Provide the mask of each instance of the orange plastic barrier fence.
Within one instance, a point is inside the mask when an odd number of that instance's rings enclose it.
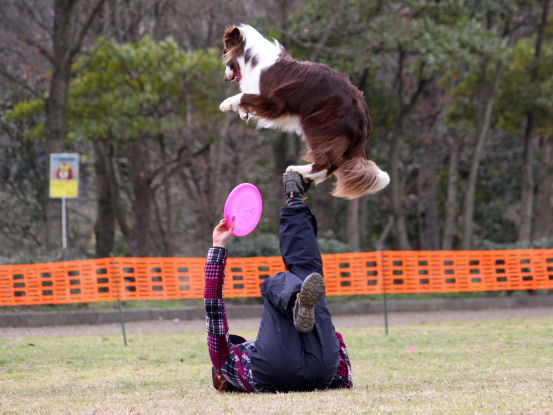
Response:
[[[553,249],[538,250],[462,251],[389,251],[323,255],[324,273],[328,295],[348,295],[392,293],[422,293],[553,289]],[[0,306],[72,303],[123,300],[186,299],[203,297],[205,258],[105,258],[90,260],[7,266],[0,266]],[[255,258],[229,258],[226,269],[225,297],[260,297],[259,287],[262,281],[274,273],[285,270],[281,257],[259,257]]]

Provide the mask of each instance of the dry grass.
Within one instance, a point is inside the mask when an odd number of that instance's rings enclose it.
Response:
[[[393,327],[390,337],[383,336],[381,328],[350,328],[341,330],[350,351],[354,372],[355,389],[283,394],[217,394],[210,385],[210,370],[203,332],[149,335],[129,335],[129,347],[123,347],[120,336],[37,337],[0,339],[0,414],[59,414],[63,413],[104,414],[239,414],[372,414],[553,414],[553,321],[549,319],[531,319],[438,324],[423,324]],[[256,334],[250,331],[243,333],[251,339]]]

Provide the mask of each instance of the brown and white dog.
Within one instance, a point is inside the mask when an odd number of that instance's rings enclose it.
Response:
[[[237,111],[243,120],[254,119],[259,128],[270,128],[297,133],[305,138],[307,152],[302,158],[312,164],[287,167],[287,172],[295,171],[318,184],[334,174],[338,179],[332,195],[350,199],[377,192],[387,186],[390,180],[388,174],[380,169],[375,163],[366,159],[365,144],[371,132],[372,125],[367,106],[361,92],[351,84],[347,77],[322,64],[295,61],[277,41],[270,42],[251,26],[241,25],[227,29],[224,36],[223,60],[226,65],[225,81],[237,81],[242,92],[226,99],[220,105],[221,111]]]

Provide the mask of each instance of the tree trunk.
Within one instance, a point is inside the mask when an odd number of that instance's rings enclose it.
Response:
[[[390,173],[391,210],[394,217],[393,221],[394,231],[397,247],[401,250],[410,250],[411,246],[409,241],[406,223],[406,217],[402,203],[403,201],[403,187],[399,177],[400,167],[400,149],[405,121],[417,103],[420,96],[430,81],[423,78],[419,78],[415,91],[406,103],[403,96],[405,92],[404,83],[404,64],[407,54],[401,47],[398,53],[398,61],[396,75],[396,93],[398,101],[400,104],[400,109],[392,137],[392,144],[389,151]]]
[[[392,214],[388,219],[388,220],[382,232],[377,241],[375,249],[377,251],[381,251],[387,238],[390,233],[392,229],[394,220],[394,216]]]
[[[359,227],[359,210],[360,206],[359,202],[359,198],[348,201],[347,218],[347,241],[349,245],[354,252],[358,252],[360,250]]]
[[[456,136],[451,139],[450,146],[450,155],[448,173],[447,198],[446,202],[445,221],[442,246],[442,250],[450,250],[453,248],[453,244],[456,233],[457,204],[458,182],[458,177],[459,155],[461,141]]]
[[[111,188],[109,176],[109,170],[106,164],[106,158],[103,153],[102,144],[95,140],[93,143],[95,155],[95,167],[97,195],[97,211],[95,228],[96,242],[96,258],[108,257],[112,255],[114,246],[115,218],[112,200]]]
[[[533,110],[529,110],[526,115],[526,125],[524,139],[524,152],[523,156],[521,208],[518,241],[521,242],[527,242],[531,240],[532,226],[533,197],[534,193],[533,164],[534,155],[533,154],[533,146],[535,127],[535,116]],[[538,26],[534,55],[530,72],[530,81],[533,82],[537,79],[537,70],[541,56],[541,52],[545,27],[547,23],[549,0],[542,0],[542,11],[540,24]]]
[[[401,139],[400,135],[402,130],[397,129],[393,136],[390,152],[390,189],[391,209],[394,216],[394,221],[393,221],[395,237],[398,249],[403,250],[410,250],[411,246],[408,237],[407,229],[404,210],[402,204],[402,199],[403,191],[400,180],[399,170],[399,148]]]
[[[523,164],[522,169],[521,202],[521,207],[518,240],[520,242],[528,242],[531,238],[531,232],[533,204],[534,185],[533,172],[533,149],[534,127],[534,118],[532,113],[528,112],[524,138]]]
[[[103,151],[102,153],[104,160],[104,165],[106,168],[107,174],[107,178],[109,181],[111,200],[113,212],[120,230],[126,241],[131,240],[131,230],[126,221],[125,215],[122,204],[120,200],[120,190],[118,182],[116,169],[113,162],[113,158],[111,152]],[[109,150],[112,151],[113,147]]]
[[[65,147],[66,125],[66,110],[70,73],[71,61],[70,50],[72,46],[73,31],[76,18],[78,1],[66,0],[58,0],[55,2],[53,36],[53,66],[48,98],[46,102],[46,125],[45,129],[47,158],[52,153],[64,152]],[[51,199],[47,197],[46,202],[46,249],[55,249],[61,245],[61,211],[59,199]]]
[[[163,185],[165,208],[165,231],[163,235],[163,244],[164,248],[162,254],[167,257],[172,257],[175,255],[175,251],[173,241],[173,210],[171,192],[171,186],[172,182],[168,176]]]
[[[298,164],[300,156],[300,154],[296,153],[294,155],[293,142],[295,137],[287,133],[278,133],[274,139],[272,144],[273,164],[273,172],[274,182],[280,185],[275,186],[273,196],[278,201],[283,202],[283,187],[282,176],[288,166],[291,165]],[[279,209],[272,210],[273,219],[278,223],[279,217]]]
[[[397,91],[396,92],[398,99],[402,107],[399,113],[392,139],[392,143],[389,154],[390,170],[390,194],[391,208],[394,219],[392,223],[394,227],[394,232],[397,245],[400,250],[410,250],[411,248],[408,237],[404,210],[402,205],[403,191],[401,184],[399,173],[400,169],[400,147],[403,131],[403,122],[410,110],[414,105],[419,91],[422,90],[420,81],[416,93],[411,99],[411,105],[405,105],[403,98],[404,88],[403,75],[403,67],[406,53],[401,49],[398,52],[398,66],[396,76]]]
[[[161,254],[166,257],[174,257],[174,246],[172,237],[173,223],[173,216],[171,190],[171,181],[169,177],[167,166],[168,166],[167,153],[164,136],[161,133],[158,137],[159,150],[161,157],[161,172],[163,179],[164,177],[162,186],[164,199],[165,210],[165,215],[162,215],[157,208],[157,205],[154,199],[154,207],[156,207],[156,215],[158,224],[159,232],[161,236],[161,243],[162,247]],[[163,216],[165,216],[165,221],[163,221]]]
[[[485,110],[480,122],[477,122],[476,141],[476,146],[472,157],[469,176],[465,198],[463,206],[464,217],[463,222],[463,236],[462,249],[467,250],[471,249],[472,238],[473,234],[473,223],[475,196],[476,183],[479,165],[482,156],[484,144],[491,120],[492,111],[500,81],[502,72],[502,65],[498,64],[491,89],[484,94],[485,98]],[[482,77],[485,74],[486,68],[483,68]]]
[[[317,219],[318,228],[321,231],[338,229],[337,215],[335,213],[335,207],[337,200],[330,194],[334,185],[333,183],[333,179],[329,179],[316,186],[316,188],[308,193],[308,201]]]
[[[144,257],[149,256],[150,227],[151,217],[151,194],[150,185],[146,169],[149,164],[149,157],[143,141],[136,140],[130,143],[130,156],[131,170],[130,174],[133,187],[134,201],[134,222],[131,233],[132,237],[128,242],[131,249],[131,255],[138,257]]]
[[[360,246],[360,250],[365,251],[368,249],[367,235],[368,225],[368,202],[367,197],[361,197],[359,203],[360,204],[359,211],[359,232]]]
[[[417,179],[417,191],[419,199],[419,224],[420,228],[419,235],[419,248],[423,250],[435,250],[439,249],[439,231],[437,201],[437,184],[438,168],[437,163],[439,158],[437,152],[437,146],[432,142],[425,148],[423,148],[423,152],[421,156],[421,167]]]
[[[551,237],[552,219],[551,211],[552,207],[551,199],[552,195],[553,177],[553,136],[543,137],[542,146],[542,151],[541,172],[538,185],[538,191],[536,203],[536,218],[534,235],[534,239],[539,239],[547,237]]]
[[[45,146],[47,157],[52,153],[58,153],[65,151],[66,125],[66,110],[71,72],[71,65],[74,57],[80,49],[85,35],[102,6],[105,0],[98,0],[91,12],[79,30],[77,30],[80,0],[55,0],[54,11],[54,20],[52,37],[53,51],[51,58],[52,66],[52,75],[49,90],[49,95],[46,101],[46,119],[45,134],[46,142]],[[45,201],[46,221],[46,249],[54,249],[60,246],[61,236],[61,212],[59,199],[52,199],[48,197]]]

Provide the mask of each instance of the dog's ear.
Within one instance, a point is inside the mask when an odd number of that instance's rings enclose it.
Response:
[[[231,49],[237,45],[242,41],[242,38],[241,33],[239,28],[235,26],[232,26],[225,31],[224,40],[224,50],[227,51]]]

